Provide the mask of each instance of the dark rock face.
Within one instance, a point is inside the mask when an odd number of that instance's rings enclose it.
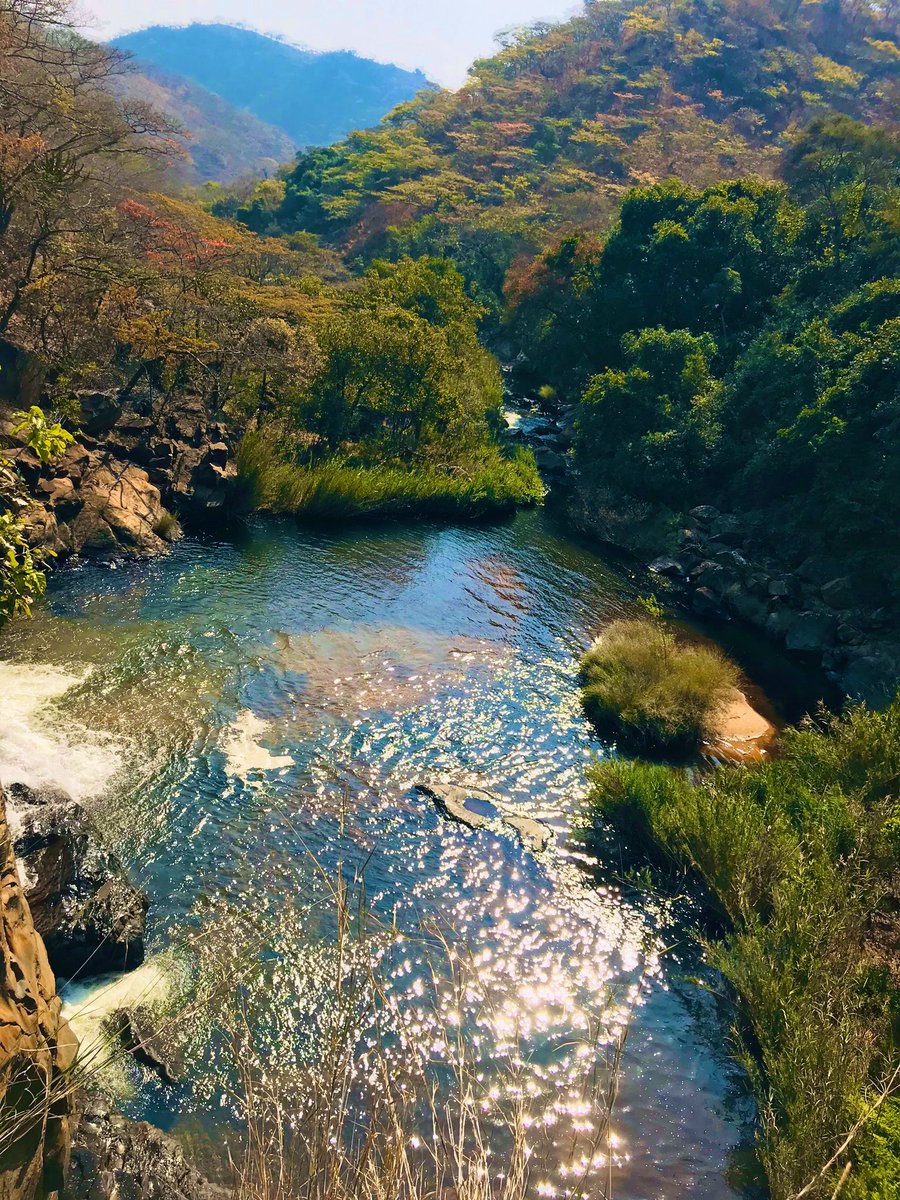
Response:
[[[650,567],[700,618],[718,620],[738,619],[758,629],[791,652],[820,663],[829,678],[847,694],[880,705],[893,691],[900,676],[900,609],[876,610],[860,606],[853,579],[841,574],[839,562],[809,557],[792,570],[786,560],[767,558],[743,536],[738,520],[708,505],[692,510],[673,555],[651,561]]]
[[[14,1128],[13,1142],[0,1153],[0,1200],[34,1200],[60,1188],[68,1160],[71,1131],[71,1098],[64,1078],[76,1056],[78,1043],[61,1014],[61,1006],[43,944],[35,929],[29,906],[19,879],[7,817],[5,795],[0,787],[0,1101],[7,1130]],[[17,1128],[6,1123],[19,1120]]]
[[[9,790],[16,814],[15,852],[26,881],[26,893],[37,931],[42,935],[53,971],[67,978],[84,978],[138,966],[144,955],[143,941],[148,898],[131,884],[116,857],[104,848],[96,825],[81,805],[62,794],[39,795],[17,784]]]
[[[222,1189],[215,1188],[188,1164],[181,1149],[173,1139],[149,1124],[131,1121],[111,1112],[99,1101],[91,1101],[82,1115],[75,1138],[71,1164],[62,1200],[215,1200],[226,1195]]]

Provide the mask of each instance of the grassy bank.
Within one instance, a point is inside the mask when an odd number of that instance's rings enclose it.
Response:
[[[899,1083],[896,1035],[900,1024],[900,904],[900,696],[883,714],[856,707],[844,717],[785,734],[783,755],[773,762],[740,769],[723,768],[697,783],[679,770],[633,762],[604,762],[593,770],[593,800],[599,814],[649,859],[698,876],[725,933],[708,944],[709,958],[728,983],[736,1002],[735,1039],[759,1106],[758,1154],[774,1200],[841,1196],[851,1200],[897,1200],[900,1177],[900,1102],[886,1094]]]
[[[390,466],[354,466],[337,459],[307,466],[284,461],[263,437],[252,433],[244,438],[238,453],[238,467],[250,506],[265,512],[300,515],[322,520],[356,517],[383,517],[409,515],[454,515],[473,516],[508,510],[542,501],[543,487],[531,453],[520,451],[508,458],[496,449],[487,450],[473,462],[450,469]]]
[[[714,736],[717,718],[739,683],[739,672],[734,665],[713,647],[678,643],[674,633],[658,620],[632,619],[613,622],[581,662],[582,695],[585,712],[596,725],[617,735],[627,744],[652,753],[688,751],[697,746],[701,739]]]

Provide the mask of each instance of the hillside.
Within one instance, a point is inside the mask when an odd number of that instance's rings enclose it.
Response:
[[[301,156],[290,178],[280,216],[284,228],[308,228],[358,252],[443,252],[481,272],[483,284],[494,293],[513,254],[546,241],[547,232],[569,225],[603,227],[628,189],[674,175],[697,186],[749,174],[772,175],[787,134],[822,111],[836,110],[866,121],[886,118],[897,92],[896,22],[876,7],[825,0],[588,0],[582,13],[567,23],[518,33],[495,57],[477,62],[461,91],[423,94],[367,133],[355,134],[339,146]]]
[[[227,184],[243,176],[269,176],[296,151],[296,144],[283,131],[265,123],[249,112],[232,104],[186,77],[162,72],[148,64],[134,62],[132,71],[115,80],[115,89],[121,96],[148,103],[186,132],[182,142],[187,156],[170,168],[173,175],[187,183],[202,183],[210,180]]]
[[[186,77],[267,124],[281,129],[294,146],[327,145],[344,137],[353,130],[373,125],[394,108],[430,85],[424,74],[368,60],[349,52],[314,53],[243,28],[214,24],[194,24],[181,28],[156,26],[119,37],[111,43],[161,72]]]

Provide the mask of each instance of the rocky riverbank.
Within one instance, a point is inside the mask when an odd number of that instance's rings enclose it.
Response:
[[[722,620],[737,619],[768,636],[791,653],[818,664],[843,693],[875,703],[884,701],[900,676],[900,647],[898,643],[896,615],[889,606],[873,609],[859,604],[853,578],[840,572],[840,565],[818,558],[808,558],[792,571],[772,556],[749,550],[740,518],[708,506],[695,507],[678,533],[674,553],[651,561],[649,570],[668,581],[672,592],[699,617]]]
[[[787,653],[820,668],[842,693],[879,704],[892,694],[900,674],[900,616],[895,598],[885,596],[881,605],[861,602],[855,580],[836,562],[812,556],[795,563],[755,543],[740,517],[708,505],[697,507],[672,529],[671,518],[648,505],[612,495],[600,498],[583,494],[571,453],[577,411],[571,407],[548,413],[537,400],[510,400],[507,415],[510,440],[531,446],[549,486],[572,523],[583,532],[636,554],[663,583],[670,596],[701,620],[740,621],[783,647]]]
[[[0,438],[13,441],[8,455],[24,478],[33,501],[23,514],[30,543],[63,558],[84,555],[106,562],[159,555],[180,532],[179,519],[205,519],[223,512],[232,496],[237,477],[228,430],[222,422],[211,419],[201,398],[185,394],[173,402],[149,392],[124,399],[116,392],[80,393],[76,398],[80,412],[77,438],[60,459],[44,466],[29,449],[15,443],[11,418],[0,415]]]

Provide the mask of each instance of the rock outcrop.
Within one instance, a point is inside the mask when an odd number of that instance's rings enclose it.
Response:
[[[11,813],[14,817],[14,848],[35,928],[41,934],[52,970],[67,978],[84,978],[132,968],[143,962],[145,920],[149,902],[146,895],[132,885],[117,858],[105,848],[97,827],[82,805],[61,794],[38,794],[20,785],[10,787]]]
[[[82,413],[79,437],[59,460],[44,467],[27,447],[13,445],[10,455],[35,498],[24,514],[30,544],[53,551],[57,556],[86,555],[106,560],[148,557],[162,553],[181,530],[174,514],[196,519],[224,509],[237,479],[226,428],[210,419],[201,400],[183,396],[176,405],[164,404],[149,394],[123,402],[116,393],[82,393],[77,397]],[[0,433],[11,437],[11,425],[0,425]]]
[[[78,1125],[64,1200],[212,1200],[232,1194],[212,1186],[187,1162],[181,1149],[175,1141],[160,1130],[146,1123],[132,1121],[112,1112],[98,1099],[88,1104]]]
[[[5,1115],[0,1137],[0,1200],[29,1200],[60,1189],[68,1161],[72,1120],[71,1097],[66,1078],[77,1054],[77,1043],[61,1013],[61,1005],[42,940],[36,931],[19,876],[6,811],[6,798],[0,787],[0,1022],[0,1101]]]
[[[898,613],[886,609],[874,611],[858,603],[851,579],[839,574],[839,565],[808,559],[794,569],[746,544],[738,519],[707,505],[693,509],[681,533],[676,552],[649,565],[700,618],[726,620],[735,618],[751,626],[806,660],[819,663],[832,681],[845,693],[877,704],[884,700],[900,675],[900,639],[897,635]]]

